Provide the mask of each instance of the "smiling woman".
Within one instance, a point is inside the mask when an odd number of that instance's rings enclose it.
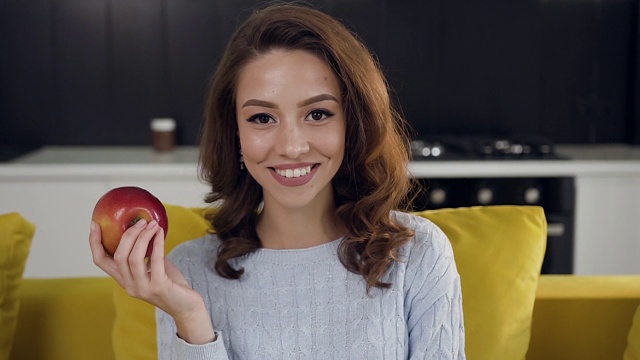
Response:
[[[461,285],[450,242],[434,222],[400,211],[411,185],[408,174],[409,146],[404,122],[390,101],[388,86],[376,61],[359,39],[336,20],[313,8],[279,3],[256,10],[234,33],[211,81],[200,147],[201,177],[211,186],[205,201],[220,205],[208,218],[216,232],[179,245],[164,259],[162,237],[157,237],[148,267],[138,249],[148,243],[157,230],[148,227],[129,230],[113,258],[97,264],[112,272],[129,294],[157,306],[158,350],[160,359],[350,358],[355,359],[465,359]]]
[[[236,92],[238,133],[245,166],[253,179],[262,187],[263,209],[256,228],[262,248],[303,248],[326,243],[343,235],[344,230],[339,221],[333,214],[335,209],[332,182],[343,160],[345,147],[345,121],[341,102],[340,87],[337,77],[322,59],[307,51],[274,49],[246,65],[240,73]],[[328,224],[319,223],[315,217],[307,216],[310,210],[328,219]],[[277,229],[272,224],[276,223],[285,224],[285,218],[290,222],[285,228]],[[297,235],[304,229],[308,235],[303,240]]]
[[[320,128],[331,128],[344,117],[345,134],[342,164],[331,180],[334,216],[323,215],[324,229],[312,234],[334,239],[341,233],[350,233],[340,245],[340,259],[350,271],[364,275],[368,288],[383,285],[379,280],[393,261],[396,249],[409,239],[412,231],[389,220],[389,211],[396,208],[407,196],[411,184],[405,172],[409,157],[404,121],[391,103],[387,83],[378,65],[366,47],[338,21],[318,11],[292,6],[272,6],[258,11],[235,32],[212,80],[200,150],[203,179],[212,186],[207,202],[224,201],[219,213],[211,220],[223,242],[216,263],[216,269],[227,278],[239,278],[243,270],[233,268],[226,261],[246,254],[264,246],[265,229],[260,225],[256,210],[267,204],[261,183],[252,172],[241,171],[240,159],[245,160],[247,147],[242,135],[242,121],[257,116],[251,123],[270,123],[251,146],[262,143],[263,135],[274,127],[287,128],[277,123],[274,110],[293,112],[280,106],[315,101],[314,97],[331,95],[336,101],[320,101],[316,107],[303,108],[321,117],[321,110],[328,120],[322,120]],[[306,137],[300,132],[303,127],[306,135],[312,130],[318,139],[324,130],[310,125],[277,132],[288,136],[274,140],[274,147],[295,157],[297,152],[306,152],[310,142],[300,141]],[[289,224],[295,223],[305,230],[305,240],[311,231],[299,217],[284,217],[276,234],[280,241],[285,231],[294,231]],[[242,80],[262,85],[252,91],[252,96],[239,99]],[[275,96],[270,92],[288,87],[289,104],[281,104],[284,98]],[[280,64],[286,57],[298,68],[294,70]],[[313,163],[304,164],[325,174],[326,164],[319,168]],[[263,106],[259,111],[246,115],[245,110],[255,111],[257,106],[244,106],[252,104]],[[270,73],[260,73],[270,65]],[[288,202],[298,197],[290,193]],[[289,159],[281,165],[297,162]],[[289,188],[289,192],[306,190]],[[299,208],[294,215],[303,215]]]

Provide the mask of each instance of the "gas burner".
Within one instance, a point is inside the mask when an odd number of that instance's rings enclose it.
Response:
[[[438,141],[415,140],[411,142],[411,150],[413,155],[415,156],[427,158],[439,158],[444,156],[446,151],[443,145]]]
[[[484,159],[491,160],[543,160],[560,158],[555,152],[553,142],[545,138],[530,136],[498,137],[469,135],[462,136],[446,135],[420,138],[411,142],[411,149],[414,160],[480,160]]]

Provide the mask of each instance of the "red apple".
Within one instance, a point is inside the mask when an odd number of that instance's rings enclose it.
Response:
[[[102,235],[102,243],[107,253],[112,256],[115,252],[125,231],[139,220],[144,219],[148,222],[155,220],[164,230],[165,238],[168,230],[168,221],[166,210],[163,205],[156,197],[146,190],[138,187],[129,186],[111,189],[99,199],[93,211],[92,220],[100,226]],[[146,252],[146,257],[150,256],[153,246],[153,241],[151,241]]]

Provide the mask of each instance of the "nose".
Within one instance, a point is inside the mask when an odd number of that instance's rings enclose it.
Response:
[[[297,159],[300,155],[309,151],[309,146],[306,133],[302,127],[302,125],[295,122],[282,122],[278,130],[276,149],[279,155],[285,156],[291,159]]]

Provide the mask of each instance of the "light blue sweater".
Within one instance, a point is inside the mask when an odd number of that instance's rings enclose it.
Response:
[[[338,259],[337,251],[340,240],[307,249],[295,250],[280,250],[260,249],[254,253],[235,259],[234,268],[242,267],[246,270],[240,280],[229,280],[219,277],[213,268],[213,260],[220,242],[214,234],[185,243],[174,249],[169,256],[204,299],[218,333],[217,341],[203,345],[190,345],[177,337],[174,320],[163,311],[157,310],[159,359],[244,359],[248,360],[285,359],[465,359],[464,346],[465,342],[460,281],[450,244],[443,232],[427,219],[403,213],[394,213],[397,219],[415,230],[415,238],[400,250],[404,260],[394,264],[381,280],[393,283],[390,289],[372,289],[368,296],[363,278],[346,270]]]

